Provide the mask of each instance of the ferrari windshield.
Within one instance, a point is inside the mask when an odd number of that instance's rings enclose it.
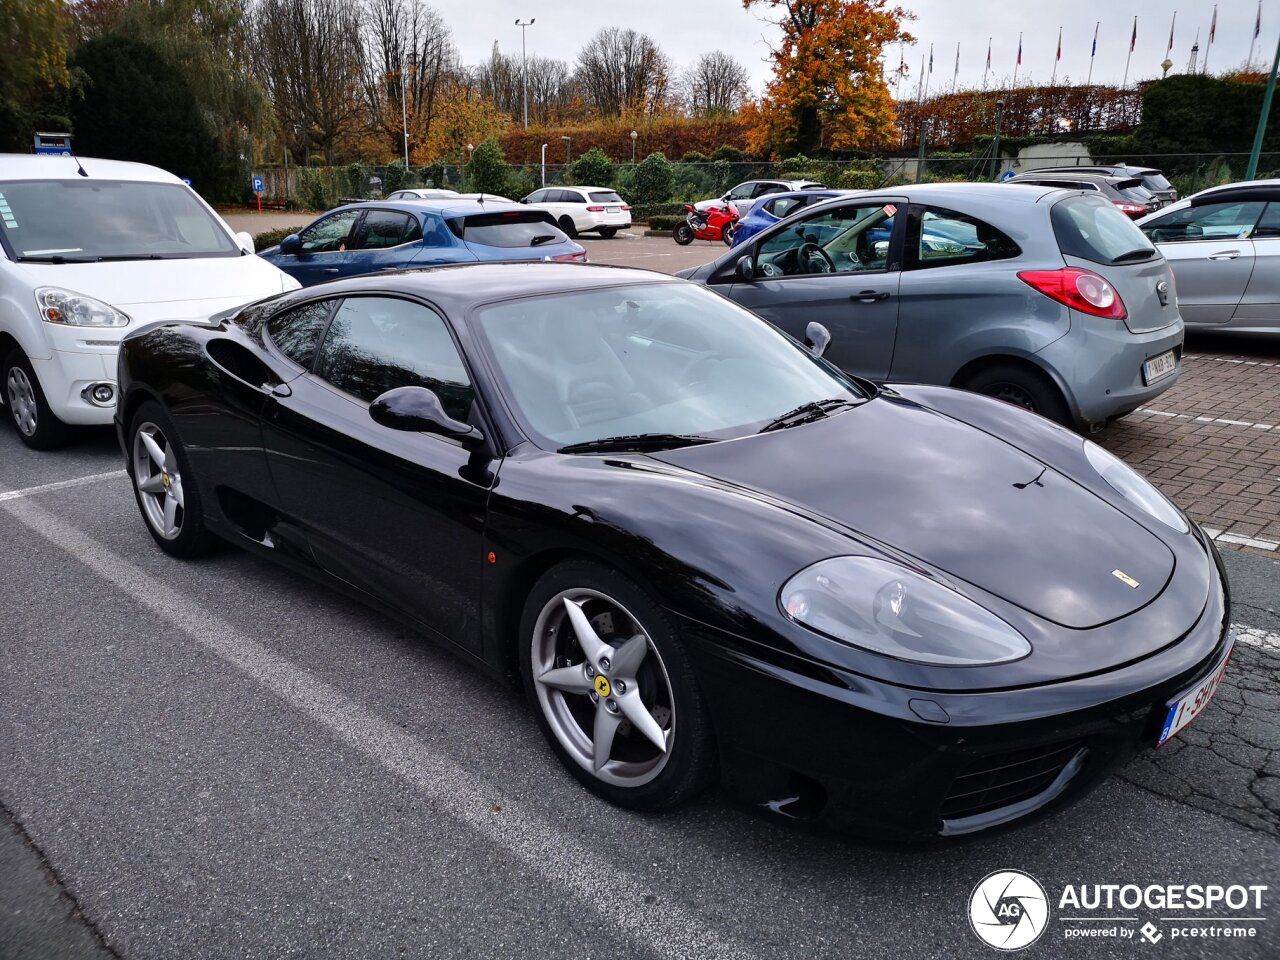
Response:
[[[144,259],[177,259],[241,255],[238,247],[221,224],[187,187],[174,183],[110,181],[91,178],[68,180],[35,180],[0,182],[0,210],[4,215],[4,229],[0,234],[11,256],[20,260],[67,262]]]
[[[816,417],[866,398],[866,393],[832,366],[817,359],[772,326],[729,301],[698,286],[676,282],[558,293],[489,305],[478,310],[478,328],[486,341],[519,421],[537,443],[551,450],[619,437],[690,437],[724,439],[757,432],[777,419],[812,404]]]

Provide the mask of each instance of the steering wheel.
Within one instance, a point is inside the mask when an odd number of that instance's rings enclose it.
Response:
[[[834,273],[836,269],[833,260],[825,250],[817,244],[811,241],[807,241],[799,248],[797,256],[799,261],[812,260],[816,259],[825,263],[825,270],[819,272]]]

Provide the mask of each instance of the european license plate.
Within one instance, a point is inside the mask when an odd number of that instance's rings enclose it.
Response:
[[[609,206],[605,208],[607,213],[616,213],[620,212],[620,207],[616,206]]]
[[[1177,361],[1174,351],[1167,351],[1144,362],[1142,369],[1145,384],[1149,385],[1174,373],[1177,368]]]
[[[1161,746],[1199,716],[1211,700],[1223,677],[1227,667],[1229,658],[1208,677],[1191,689],[1168,703],[1166,715],[1156,746]]]

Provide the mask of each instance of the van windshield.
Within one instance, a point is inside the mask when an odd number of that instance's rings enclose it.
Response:
[[[105,260],[172,259],[239,256],[241,251],[222,225],[185,185],[177,184],[79,179],[75,180],[33,180],[0,182],[0,241],[12,259],[57,262],[93,262]]]

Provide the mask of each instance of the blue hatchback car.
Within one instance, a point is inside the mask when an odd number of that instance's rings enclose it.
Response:
[[[437,200],[388,201],[351,204],[329,211],[295,234],[285,237],[279,245],[261,251],[259,255],[306,286],[356,275],[457,263],[532,260],[587,261],[586,251],[562,232],[549,212],[514,203],[445,198]]]
[[[845,195],[851,191],[823,189],[770,194],[759,199],[735,227],[731,245],[736,246],[768,227],[810,205],[831,198]]]

